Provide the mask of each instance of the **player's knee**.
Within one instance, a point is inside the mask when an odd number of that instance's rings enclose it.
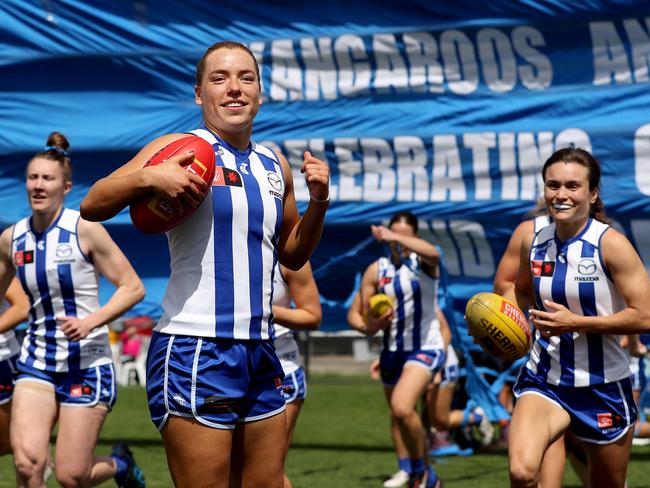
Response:
[[[34,453],[31,453],[21,449],[16,449],[14,452],[14,463],[16,470],[17,477],[22,480],[29,480],[42,477],[47,459],[47,455],[43,456],[39,456]]]
[[[430,419],[433,427],[439,431],[447,431],[451,430],[451,425],[448,416],[435,416]]]
[[[0,456],[11,454],[12,451],[11,446],[9,439],[1,438],[0,439]]]
[[[83,470],[63,467],[56,470],[56,478],[58,483],[65,488],[79,488],[88,486],[90,477],[90,472],[87,470]]]
[[[409,404],[398,399],[393,398],[391,402],[391,410],[392,414],[397,422],[405,422],[414,412],[413,406]]]
[[[537,486],[537,481],[539,470],[530,464],[519,458],[511,458],[509,465],[509,474],[512,487],[520,488],[535,487]]]

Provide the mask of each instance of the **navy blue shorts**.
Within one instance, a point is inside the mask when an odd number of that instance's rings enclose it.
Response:
[[[290,373],[286,374],[282,386],[283,393],[286,403],[291,403],[297,400],[305,400],[307,393],[307,385],[304,370],[302,367]]]
[[[382,350],[380,357],[380,364],[381,378],[384,385],[389,386],[394,386],[398,381],[404,366],[407,362],[413,362],[429,370],[433,375],[443,367],[445,362],[445,352],[441,349],[434,349],[430,350],[400,351],[392,351]]]
[[[209,427],[233,430],[237,422],[250,422],[273,416],[283,411],[286,407],[282,390],[283,372],[271,341],[244,341],[203,337],[172,335],[154,332],[148,352],[146,388],[152,420],[158,430],[163,430],[169,415],[192,418]]]
[[[13,393],[16,370],[16,365],[19,354],[17,354],[5,360],[0,362],[0,405],[7,403],[11,400]]]
[[[586,442],[601,444],[613,443],[625,435],[629,428],[634,425],[637,417],[637,411],[632,392],[632,384],[629,377],[619,381],[583,387],[572,387],[551,385],[534,375],[525,365],[519,374],[513,390],[517,398],[525,394],[535,394],[543,397],[559,406],[569,414],[571,418],[570,429],[578,438]]]
[[[110,411],[115,403],[117,396],[116,377],[113,363],[85,369],[65,372],[49,372],[37,369],[18,361],[17,366],[17,376],[16,383],[23,381],[30,381],[49,384],[53,386],[56,400],[60,405],[80,407],[93,407],[99,405],[105,405]]]

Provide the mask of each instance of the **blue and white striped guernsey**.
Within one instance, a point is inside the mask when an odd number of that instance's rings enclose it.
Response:
[[[390,327],[384,330],[384,349],[391,351],[407,351],[443,349],[444,345],[436,312],[437,292],[439,280],[431,277],[421,270],[419,259],[416,253],[411,253],[397,268],[389,257],[383,257],[378,260],[378,292],[386,294],[394,298],[394,309],[395,315]]]
[[[20,346],[16,338],[14,330],[12,329],[0,334],[0,362],[10,358],[19,352]],[[0,316],[11,306],[5,298],[0,304]]]
[[[69,341],[57,325],[56,317],[73,316],[84,318],[98,309],[98,277],[94,266],[80,249],[77,236],[77,226],[80,218],[79,212],[64,208],[58,219],[42,233],[37,233],[31,228],[30,217],[23,219],[14,225],[12,248],[13,262],[23,288],[30,300],[29,325],[22,347],[20,361],[34,368],[51,372],[62,372],[89,368],[112,362],[108,338],[108,326],[102,326],[95,329],[82,341]]]
[[[625,308],[625,303],[605,268],[600,251],[601,238],[610,226],[590,218],[585,228],[579,235],[560,243],[555,233],[555,223],[545,227],[536,236],[531,247],[530,260],[537,309],[544,309],[543,300],[548,299],[564,305],[574,313],[586,316],[607,316]],[[587,333],[569,333],[547,339],[536,330],[535,339],[526,367],[547,382],[554,385],[581,387],[617,381],[630,376],[629,359],[620,344],[618,335]]]
[[[271,306],[274,269],[277,258],[276,248],[281,229],[284,191],[284,178],[279,160],[271,150],[253,142],[245,152],[238,150],[205,129],[199,129],[191,132],[213,144],[217,161],[216,175],[210,192],[196,212],[187,221],[167,232],[171,259],[171,275],[163,302],[164,313],[155,330],[172,334],[246,340],[272,339],[274,334],[271,324]]]

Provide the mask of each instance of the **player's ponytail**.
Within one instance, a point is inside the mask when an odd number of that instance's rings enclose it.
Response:
[[[72,169],[71,160],[68,153],[68,150],[70,146],[69,142],[65,135],[60,132],[54,131],[49,134],[45,147],[31,159],[40,158],[57,161],[59,162],[63,171],[64,179],[66,181],[72,181]]]

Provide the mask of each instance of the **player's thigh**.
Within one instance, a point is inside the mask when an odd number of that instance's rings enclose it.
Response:
[[[171,475],[176,488],[228,488],[233,430],[208,427],[191,418],[170,416],[161,433]]]
[[[0,405],[0,455],[6,454],[11,451],[10,442],[10,438],[9,434],[10,426],[11,401],[10,400]]]
[[[428,384],[432,379],[432,372],[426,368],[416,363],[409,362],[404,365],[403,370],[398,381],[393,390],[391,398],[391,410],[396,414],[415,410],[417,402],[426,389]]]
[[[565,459],[566,459],[565,450],[565,436],[561,436],[546,449],[542,462],[540,473],[540,483],[543,488],[561,488],[564,475]]]
[[[455,392],[455,383],[451,383],[438,386],[438,392],[435,403],[433,406],[434,410],[433,414],[434,426],[441,428],[449,428],[451,406]]]
[[[90,407],[61,405],[59,416],[59,427],[57,435],[55,465],[58,476],[69,475],[74,477],[89,476],[92,467],[94,451],[102,427],[108,411],[103,405]]]
[[[287,403],[286,410],[287,439],[287,448],[289,444],[290,444],[298,417],[304,401],[300,399],[298,399],[290,403]]]
[[[508,452],[510,464],[523,469],[539,471],[546,449],[566,431],[571,421],[569,414],[556,403],[538,394],[527,393],[521,396],[518,400],[513,411],[508,440]]]
[[[12,402],[10,428],[11,443],[17,462],[43,463],[47,460],[50,436],[58,414],[58,406],[55,398],[54,385],[28,380],[24,380],[16,383]]]
[[[239,424],[235,431],[233,443],[232,464],[232,486],[246,488],[282,488],[284,481],[284,462],[286,427],[286,416],[285,411],[271,417],[257,421]]]
[[[625,481],[632,443],[633,435],[633,428],[630,428],[621,438],[614,442],[609,444],[598,444],[586,442],[583,443],[587,456],[588,462],[589,477],[591,481],[591,488],[623,488],[625,485]]]

